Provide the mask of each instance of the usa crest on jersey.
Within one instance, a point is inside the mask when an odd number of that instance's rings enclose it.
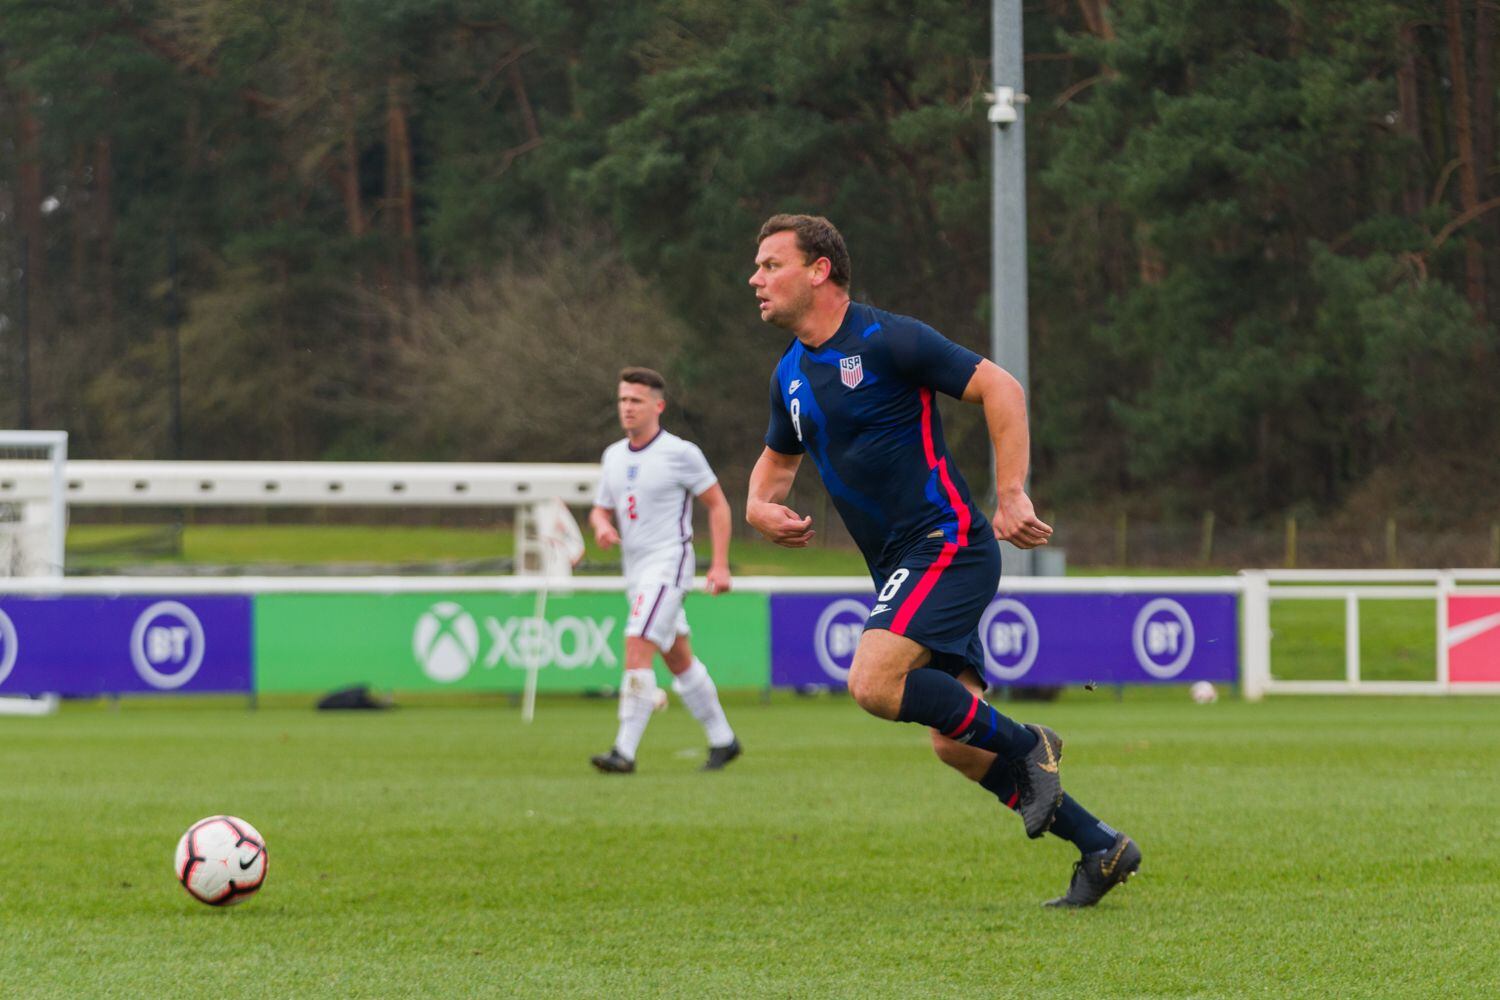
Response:
[[[840,359],[839,363],[841,380],[845,386],[852,389],[858,386],[863,380],[862,355],[856,355]]]

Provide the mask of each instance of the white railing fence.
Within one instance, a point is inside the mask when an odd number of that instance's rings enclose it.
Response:
[[[546,517],[558,501],[576,508],[591,505],[600,473],[598,464],[576,463],[208,462],[70,460],[54,478],[40,462],[8,461],[0,454],[0,501],[34,506],[44,501],[63,506],[243,507],[334,506],[402,507],[503,507],[516,509],[516,565],[518,573],[541,571],[547,553],[533,526]],[[61,545],[58,541],[58,562],[61,566]]]
[[[1500,694],[1500,569],[1454,569],[1444,570],[1260,570],[1244,572],[1242,689],[1251,701],[1268,694]],[[1362,651],[1362,621],[1367,604],[1395,601],[1432,600],[1435,626],[1435,651],[1431,680],[1373,680],[1365,678]],[[1271,606],[1274,601],[1337,601],[1343,604],[1343,677],[1339,679],[1294,679],[1277,676]]]

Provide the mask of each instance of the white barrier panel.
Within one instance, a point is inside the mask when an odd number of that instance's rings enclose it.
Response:
[[[1159,593],[1240,595],[1240,679],[1247,699],[1269,694],[1401,694],[1500,693],[1500,572],[1483,570],[1421,571],[1250,571],[1235,577],[1107,577],[1021,578],[1004,580],[999,595],[1122,595]],[[0,580],[0,595],[57,595],[286,594],[521,593],[535,590],[535,580],[507,577],[226,578],[156,578],[103,577]],[[1432,680],[1412,681],[1372,680],[1365,678],[1360,646],[1361,623],[1372,605],[1386,600],[1432,600],[1437,644]],[[1276,677],[1272,660],[1271,601],[1341,601],[1344,620],[1344,677],[1326,680],[1293,680]],[[797,595],[872,595],[871,580],[861,577],[739,577],[735,582],[736,591],[790,597]],[[613,576],[570,579],[563,587],[570,593],[622,593],[624,581]],[[1170,621],[1156,629],[1166,636]]]
[[[1451,570],[1283,570],[1246,571],[1244,657],[1242,686],[1247,698],[1254,700],[1268,694],[1373,694],[1377,695],[1500,694],[1500,586],[1500,569],[1455,569]],[[1366,680],[1361,648],[1362,620],[1366,604],[1397,600],[1432,600],[1436,641],[1432,680]],[[1294,680],[1275,677],[1270,605],[1274,601],[1342,601],[1344,633],[1343,679]]]
[[[46,579],[0,579],[0,594],[14,594],[279,593],[320,592],[379,593],[461,591],[531,592],[537,581],[507,576],[445,576],[295,577],[249,576],[221,577],[134,577],[90,576]],[[1118,594],[1158,592],[1240,594],[1247,588],[1246,577],[1057,577],[1005,578],[998,593],[1085,593]],[[825,593],[874,591],[869,576],[819,577],[735,576],[734,591],[757,593]],[[566,590],[590,592],[624,592],[623,577],[587,576],[570,578]],[[694,586],[704,586],[700,576]]]

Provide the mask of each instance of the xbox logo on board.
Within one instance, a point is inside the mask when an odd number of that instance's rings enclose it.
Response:
[[[415,658],[429,678],[440,683],[452,683],[466,676],[477,658],[479,647],[478,628],[472,616],[455,602],[440,602],[435,604],[418,619],[413,635],[413,650]]]

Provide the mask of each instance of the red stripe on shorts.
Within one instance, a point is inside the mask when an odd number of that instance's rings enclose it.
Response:
[[[967,544],[967,534],[971,520],[967,505],[963,503],[953,482],[947,471],[946,457],[940,462],[936,455],[932,426],[933,395],[930,389],[924,387],[918,391],[922,407],[921,428],[925,455],[929,468],[937,471],[957,520],[957,544],[945,543],[938,557],[924,573],[917,585],[898,610],[890,629],[894,634],[903,635],[911,620],[943,572],[952,561],[959,547]]]
[[[904,635],[906,628],[922,603],[934,587],[939,577],[951,562],[958,549],[957,544],[945,543],[936,560],[925,572],[914,589],[900,607],[889,630],[898,635]]]

